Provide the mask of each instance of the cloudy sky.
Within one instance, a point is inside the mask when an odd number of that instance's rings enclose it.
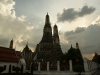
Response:
[[[0,40],[0,46],[7,47],[9,47],[9,43],[12,38],[14,41],[14,48],[16,48],[16,50],[22,51],[28,41],[29,46],[33,52],[35,50],[36,44],[38,44],[42,38],[43,32],[44,23],[46,14],[48,13],[50,17],[51,26],[53,27],[55,23],[57,24],[59,32],[61,47],[63,52],[67,52],[70,47],[71,44],[75,47],[76,40],[79,44],[79,45],[82,55],[90,59],[92,58],[94,53],[97,52],[99,55],[100,53],[100,7],[100,0],[0,0]]]

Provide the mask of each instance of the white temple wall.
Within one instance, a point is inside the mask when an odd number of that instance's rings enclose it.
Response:
[[[84,57],[84,66],[85,72],[89,72],[91,74],[95,73],[98,69],[99,68],[99,64],[89,60],[90,59],[88,59]]]
[[[4,64],[6,66],[6,70],[1,73],[8,73],[9,71],[9,65],[11,64],[11,68],[12,68],[12,66],[18,66],[18,64],[17,63],[5,62],[0,62],[0,66],[3,66],[4,68]],[[12,69],[11,70],[12,72],[16,72],[14,71],[12,71]]]

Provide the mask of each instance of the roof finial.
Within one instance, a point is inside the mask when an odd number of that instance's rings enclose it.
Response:
[[[70,42],[71,44],[71,41]]]
[[[48,11],[45,19],[45,24],[49,23],[48,24],[50,23],[49,18]]]
[[[48,16],[48,11],[47,14]]]
[[[73,49],[72,44],[70,40],[71,45],[71,49],[72,47]]]
[[[27,47],[28,45],[28,40],[27,42]]]

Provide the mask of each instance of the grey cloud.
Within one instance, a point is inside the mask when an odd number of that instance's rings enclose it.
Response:
[[[43,24],[45,23],[40,23],[42,24],[38,24],[38,28],[35,24],[34,27],[35,28],[30,31],[26,31],[25,34],[24,32],[22,38],[20,39],[24,40],[22,42],[18,42],[17,40],[17,43],[18,45],[23,47],[24,48],[26,46],[27,42],[28,42],[30,49],[34,51],[34,50],[36,47],[36,46],[40,41],[42,37],[42,35],[41,31],[43,31],[42,27],[43,29]]]
[[[75,33],[79,33],[84,31],[85,29],[85,27],[78,27],[75,29]]]
[[[71,40],[77,38],[75,36],[71,36],[67,38],[67,40]]]
[[[80,18],[82,16],[88,15],[94,12],[95,10],[95,8],[93,7],[84,6],[80,11],[79,14]]]
[[[67,31],[65,34],[65,36],[69,36],[74,34],[75,33],[72,29],[72,31]]]
[[[3,35],[0,35],[1,36],[3,37],[0,37],[0,46],[9,47],[10,43],[11,38],[10,40],[9,36],[7,37]]]
[[[67,52],[70,46],[71,45],[67,44],[61,42],[61,47],[63,52]]]
[[[59,22],[65,22],[66,21],[71,22],[71,21],[76,19],[77,17],[78,19],[78,14],[77,16],[78,12],[73,9],[75,8],[70,8],[66,10],[64,9],[62,14],[58,13],[60,14],[57,14],[58,23]]]
[[[64,9],[62,14],[58,13],[57,16],[58,22],[65,22],[66,21],[71,22],[75,20],[79,17],[84,17],[82,16],[88,15],[94,12],[95,10],[95,8],[93,7],[88,7],[87,5],[85,6],[84,6],[78,11],[73,8],[65,9]]]
[[[74,30],[76,31],[72,30],[73,31],[67,31],[65,34],[65,36],[69,36],[72,35],[83,32],[84,30],[85,32],[85,27],[78,27]]]
[[[33,19],[29,20],[27,20],[24,18],[18,17],[15,15],[11,13],[10,8],[9,11],[7,10],[9,12],[10,13],[5,16],[4,17],[3,13],[4,12],[0,13],[0,36],[3,36],[1,37],[0,38],[0,46],[9,47],[10,40],[13,39],[14,41],[14,49],[16,46],[16,50],[22,50],[25,46],[28,40],[29,44],[29,45],[32,49],[33,51],[35,48],[35,44],[37,44],[40,39],[42,29],[44,24],[41,23],[43,22],[39,23],[37,23],[41,21],[40,20],[38,22],[34,22],[34,21]],[[26,28],[29,27],[34,27],[30,29],[28,29]],[[11,3],[12,7],[11,10],[13,7],[13,3],[12,5]],[[3,5],[6,7],[7,7],[5,4]],[[3,9],[2,6],[1,9]],[[5,11],[6,11],[6,9],[4,9]],[[12,16],[14,15],[15,17]],[[6,14],[8,12],[5,13]],[[8,4],[9,6],[9,3]],[[38,37],[40,38],[37,38]]]
[[[83,28],[84,31],[80,33],[76,34],[74,30],[73,32],[71,31],[67,32],[65,33],[64,38],[67,40],[65,41],[71,42],[69,41],[73,42],[76,42],[76,40],[79,44],[80,49],[83,54],[88,54],[86,53],[92,54],[96,51],[97,52],[100,54],[100,39],[99,41],[100,35],[100,25],[94,24],[95,25],[91,25],[86,28],[85,27],[85,31]],[[67,35],[65,34],[70,32],[70,35],[68,33]],[[72,38],[75,37],[77,38]]]
[[[88,49],[94,47],[96,45],[86,45],[88,46],[84,46],[83,49]]]
[[[39,16],[44,15],[47,14],[43,12],[48,12],[46,11],[48,10],[48,11],[49,12],[50,11],[51,13],[51,10],[49,10],[48,9],[49,9],[50,9],[52,5],[50,3],[53,1],[49,0],[38,0],[40,1],[34,0],[14,0],[16,4],[15,3],[14,9],[15,7],[16,14],[17,16],[21,16],[22,14],[28,16],[27,18],[29,19],[30,18],[36,17],[34,18],[40,17],[38,19],[44,20],[43,19],[43,18]],[[40,8],[40,6],[41,6],[41,7]],[[27,10],[26,11],[26,9],[27,9]],[[41,12],[41,13],[40,14],[40,12]],[[36,13],[38,14],[35,14]]]

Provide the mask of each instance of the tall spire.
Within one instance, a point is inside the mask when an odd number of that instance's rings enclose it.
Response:
[[[53,41],[54,43],[58,43],[59,45],[60,39],[59,41],[58,29],[57,25],[55,24],[53,28]]]
[[[76,40],[76,49],[79,49],[79,46]]]
[[[27,41],[26,47],[28,47],[28,43]]]
[[[9,48],[13,49],[13,38],[10,42],[10,44]]]
[[[72,49],[73,48],[71,43],[71,48],[69,49]]]
[[[28,46],[28,41],[26,45]]]
[[[48,12],[45,19],[45,23],[43,31],[43,36],[41,41],[39,42],[42,43],[44,42],[45,43],[53,43],[52,34],[52,29],[49,19],[49,17]]]
[[[48,12],[47,13],[45,20],[45,24],[51,23],[50,22]]]
[[[56,35],[54,34],[58,35],[58,28],[56,24],[55,24],[53,30],[53,34]]]

